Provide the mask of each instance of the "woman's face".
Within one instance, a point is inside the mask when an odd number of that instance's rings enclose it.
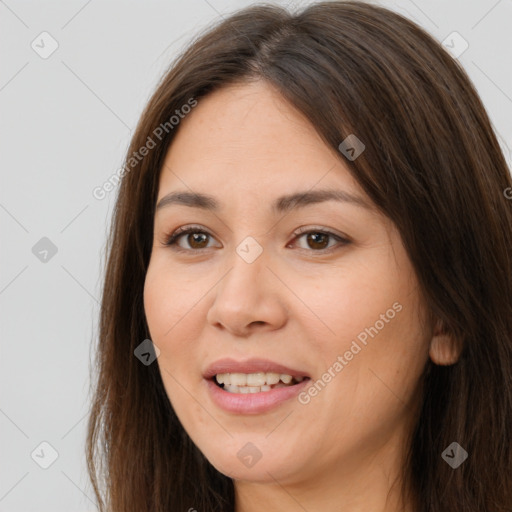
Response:
[[[409,430],[419,377],[427,360],[431,328],[426,323],[416,278],[395,226],[376,210],[346,168],[345,157],[325,145],[310,124],[262,82],[224,88],[203,99],[183,121],[166,157],[160,178],[157,204],[169,194],[188,194],[164,202],[155,215],[153,248],[144,288],[145,312],[152,340],[160,351],[157,361],[170,403],[191,439],[218,470],[234,479],[285,484],[318,478],[335,478],[372,463],[374,467],[398,466],[405,432]],[[318,197],[288,200],[279,198],[297,194],[318,194],[322,191],[338,192],[339,200]],[[167,235],[187,226],[193,229],[166,246]],[[207,377],[212,373],[224,375],[224,390]],[[193,200],[189,194],[211,195],[211,200]],[[235,366],[211,366],[228,358]],[[287,375],[296,376],[286,387]]]

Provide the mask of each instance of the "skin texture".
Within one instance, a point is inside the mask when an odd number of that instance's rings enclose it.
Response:
[[[269,510],[308,511],[332,510],[357,511],[397,511],[398,488],[392,485],[400,471],[404,445],[413,420],[420,375],[430,355],[445,364],[452,356],[445,338],[429,325],[413,269],[392,221],[373,209],[346,202],[327,201],[276,215],[269,208],[274,199],[283,194],[328,188],[347,191],[371,202],[345,168],[344,157],[324,144],[309,122],[262,81],[220,89],[200,101],[194,111],[181,122],[161,172],[157,202],[169,192],[179,190],[213,194],[223,207],[215,213],[176,204],[156,211],[153,247],[144,290],[145,312],[152,339],[161,352],[157,360],[167,395],[185,430],[212,465],[235,481],[237,511]],[[202,375],[208,365],[225,356],[241,361],[253,357],[266,358],[309,373],[316,382],[349,349],[356,337],[392,310],[395,303],[402,307],[373,336],[317,395],[304,405],[294,398],[268,412],[251,416],[225,412],[212,402]],[[249,235],[258,241],[264,252],[251,264],[237,255],[236,247]],[[175,246],[165,246],[166,235],[193,223],[209,234],[204,241],[184,234]],[[244,466],[236,453],[250,441],[263,455],[253,467]],[[346,245],[333,238],[314,240],[294,234],[300,226],[349,238]]]

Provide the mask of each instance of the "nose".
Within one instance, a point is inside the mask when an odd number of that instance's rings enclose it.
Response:
[[[215,287],[213,302],[207,314],[208,323],[218,328],[222,328],[237,336],[248,337],[252,332],[279,329],[286,323],[287,315],[287,309],[284,304],[285,296],[285,287],[280,280],[276,278],[275,269],[271,270],[266,266],[270,263],[264,255],[265,250],[256,260],[250,263],[244,260],[239,254],[235,252],[229,262],[229,268]]]

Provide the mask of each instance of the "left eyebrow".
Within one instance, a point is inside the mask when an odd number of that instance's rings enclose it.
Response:
[[[342,190],[324,189],[326,190],[307,191],[294,193],[278,197],[271,206],[272,210],[275,214],[282,214],[291,210],[305,207],[309,205],[316,204],[327,201],[335,201],[349,203],[368,209],[372,209],[372,206],[362,197]],[[217,212],[221,209],[221,204],[215,197],[207,194],[184,191],[174,191],[161,198],[156,207],[157,211],[169,206],[177,204]]]

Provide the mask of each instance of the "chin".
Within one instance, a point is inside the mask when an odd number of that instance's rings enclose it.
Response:
[[[286,456],[280,448],[280,444],[274,445],[267,441],[267,447],[258,448],[265,442],[265,436],[261,436],[261,443],[254,435],[237,437],[222,446],[220,442],[216,447],[210,447],[201,451],[212,465],[221,473],[233,479],[264,483],[275,483],[275,480],[284,481],[292,477],[295,472],[291,469],[300,467],[300,463],[296,463],[292,466],[293,457]]]

